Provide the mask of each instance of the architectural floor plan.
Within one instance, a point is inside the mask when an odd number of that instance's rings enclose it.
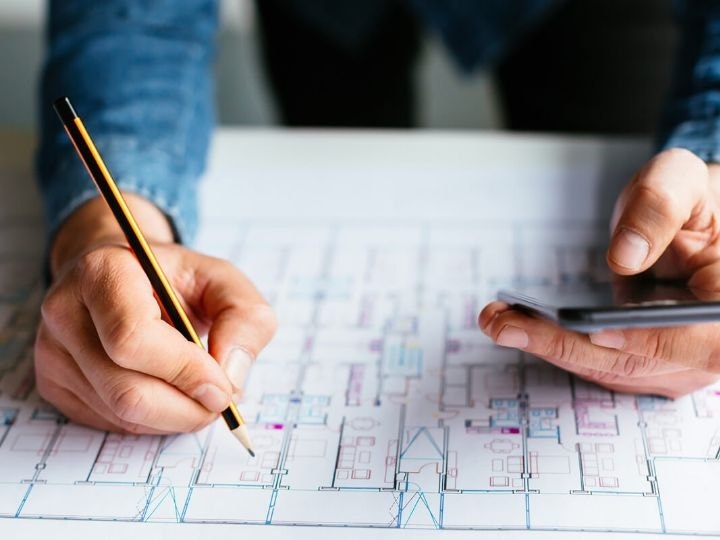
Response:
[[[601,537],[720,535],[720,385],[677,400],[612,393],[523,353],[494,346],[477,328],[477,314],[500,286],[523,283],[591,281],[605,277],[606,222],[594,208],[598,198],[615,196],[592,187],[609,174],[604,164],[626,162],[625,146],[511,141],[485,146],[485,139],[436,137],[425,143],[374,137],[341,139],[307,135],[284,169],[274,156],[290,153],[298,138],[249,135],[220,137],[215,149],[226,161],[211,169],[198,248],[228,259],[248,273],[275,308],[281,325],[275,338],[254,364],[240,408],[249,424],[257,457],[250,459],[220,421],[195,434],[161,437],[104,433],[70,423],[35,395],[31,351],[40,299],[43,233],[37,221],[0,204],[0,534],[52,523],[69,536],[90,522],[126,536],[172,526],[179,534],[199,525],[237,531],[246,523],[254,537],[292,525],[298,534],[321,535],[335,527],[344,527],[342,535],[373,533],[373,537],[442,535],[495,537],[502,530],[535,538],[582,537],[596,530]],[[410,156],[407,168],[367,167],[363,156],[374,152],[373,164],[382,160],[384,144]],[[253,191],[242,197],[230,181],[239,169],[252,180]],[[338,177],[363,185],[353,197],[337,187]],[[560,160],[559,166],[538,168],[542,160]],[[326,161],[347,163],[346,173]],[[534,165],[525,169],[515,154]]]
[[[614,394],[518,352],[494,347],[476,327],[477,313],[498,287],[509,283],[595,279],[603,273],[602,233],[591,224],[575,223],[562,236],[550,227],[523,227],[478,221],[463,226],[421,223],[257,223],[209,221],[199,241],[206,251],[229,258],[248,272],[277,310],[281,330],[252,370],[242,408],[249,422],[257,456],[247,457],[220,421],[196,434],[167,437],[131,436],[99,432],[69,423],[34,396],[31,351],[38,297],[35,254],[13,252],[12,243],[4,243],[3,264],[14,285],[1,290],[0,390],[0,515],[7,518],[38,518],[354,526],[392,528],[597,530],[720,534],[720,521],[713,509],[720,470],[720,388],[709,388],[681,400]],[[39,233],[17,223],[16,237]]]

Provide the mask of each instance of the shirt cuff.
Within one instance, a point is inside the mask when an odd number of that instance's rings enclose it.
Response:
[[[168,218],[177,242],[188,244],[193,242],[197,227],[197,196],[195,179],[189,177],[184,164],[179,164],[168,154],[154,148],[141,148],[134,137],[113,136],[94,138],[95,143],[119,189],[139,195],[154,203]],[[49,239],[53,238],[61,224],[81,205],[99,194],[82,161],[74,152],[63,152],[64,156],[57,162],[43,182],[47,186],[44,199]]]
[[[720,118],[713,119],[693,120],[686,121],[675,127],[666,140],[661,146],[661,150],[672,148],[684,148],[692,152],[708,163],[716,163],[720,162]]]

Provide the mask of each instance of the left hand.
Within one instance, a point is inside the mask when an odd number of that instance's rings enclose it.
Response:
[[[632,275],[647,272],[658,279],[683,279],[695,290],[720,293],[720,165],[707,165],[687,150],[671,149],[659,154],[647,163],[626,186],[617,200],[611,225],[612,235],[607,260],[612,271],[621,275]],[[481,329],[499,345],[517,348],[546,360],[579,376],[616,391],[655,394],[671,397],[678,397],[708,385],[720,378],[720,323],[706,323],[680,327],[607,330],[588,335],[563,329],[548,320],[523,314],[496,300],[485,307],[478,318]]]

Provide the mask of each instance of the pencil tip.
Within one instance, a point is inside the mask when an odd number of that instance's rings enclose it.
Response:
[[[231,431],[233,434],[252,457],[255,457],[255,454],[251,448],[251,443],[248,431],[244,424]]]

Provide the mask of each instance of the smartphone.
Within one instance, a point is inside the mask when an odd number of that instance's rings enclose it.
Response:
[[[720,321],[720,294],[703,291],[696,291],[677,283],[627,278],[608,283],[590,284],[574,284],[526,287],[499,291],[497,297],[515,308],[551,319],[563,327],[585,333],[615,328],[678,326],[696,323]]]

